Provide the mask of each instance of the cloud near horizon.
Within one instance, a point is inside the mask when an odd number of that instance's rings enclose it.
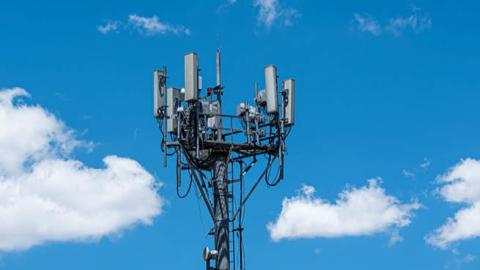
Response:
[[[339,195],[335,203],[331,203],[315,196],[315,189],[311,186],[304,186],[301,190],[299,195],[291,198],[284,198],[282,205],[282,210],[276,221],[267,225],[271,238],[275,241],[286,239],[311,238],[334,238],[338,237],[371,235],[376,233],[391,232],[391,243],[402,239],[398,233],[398,229],[410,225],[413,210],[419,209],[421,205],[415,202],[403,205],[397,198],[386,194],[385,190],[380,185],[378,179],[370,179],[367,186],[359,188],[351,188],[343,190]]]
[[[20,87],[11,89],[0,89],[0,166],[0,230],[0,251],[18,251],[51,242],[84,241],[95,241],[105,236],[118,234],[136,224],[151,224],[155,216],[161,214],[164,201],[157,193],[160,184],[135,160],[112,155],[104,157],[105,168],[90,168],[78,160],[71,158],[72,151],[79,147],[90,147],[89,143],[75,139],[75,131],[66,127],[64,123],[39,105],[28,105],[18,100],[22,97],[30,97],[29,93]]]

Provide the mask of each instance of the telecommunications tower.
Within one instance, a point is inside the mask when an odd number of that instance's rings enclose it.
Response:
[[[164,157],[164,166],[167,166],[167,156],[176,156],[177,195],[182,198],[186,197],[193,184],[197,188],[213,221],[213,227],[209,234],[214,236],[214,250],[204,249],[203,253],[207,270],[245,270],[243,242],[243,220],[245,204],[262,180],[269,186],[275,186],[283,179],[285,142],[294,124],[294,103],[295,81],[291,79],[284,80],[279,91],[277,84],[277,68],[273,65],[266,66],[264,72],[264,90],[259,90],[256,81],[254,86],[255,96],[252,104],[245,102],[238,105],[235,114],[225,114],[221,104],[224,87],[221,83],[220,62],[220,53],[217,49],[216,60],[216,86],[207,87],[205,95],[200,95],[203,88],[197,53],[189,53],[184,56],[184,88],[167,88],[167,67],[154,71],[154,114],[162,134],[161,146]],[[249,184],[244,179],[245,174],[261,159],[265,159],[265,165],[256,181]],[[188,181],[183,194],[180,190],[184,184],[183,175],[187,177]]]

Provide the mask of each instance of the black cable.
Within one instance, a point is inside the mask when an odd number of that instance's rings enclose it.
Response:
[[[193,180],[192,181],[192,177],[190,174],[190,181],[189,186],[187,190],[184,194],[180,194],[180,190],[179,192],[180,186],[177,185],[176,190],[177,196],[182,199],[188,196],[189,193],[191,189]]]
[[[270,172],[272,168],[272,166],[271,166],[276,159],[277,159],[276,155],[270,162],[271,156],[269,156],[269,161],[267,174],[266,172],[265,177],[265,181],[268,186],[273,187],[277,185],[281,181],[280,174],[280,167],[278,167],[276,175],[274,178],[275,180],[272,182],[269,181],[270,177]]]
[[[200,173],[200,176],[202,180],[203,187],[204,187],[206,192],[208,195],[209,196],[211,195],[208,189],[205,185],[205,180],[204,178],[206,177],[203,173],[199,168],[198,164],[196,163],[188,152],[182,144],[180,144],[180,147],[190,166],[191,167]]]

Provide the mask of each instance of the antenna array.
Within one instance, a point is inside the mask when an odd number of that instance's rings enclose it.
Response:
[[[154,114],[162,134],[162,149],[164,156],[164,166],[167,166],[168,156],[176,156],[177,195],[182,198],[186,197],[193,184],[199,192],[213,221],[213,228],[209,233],[214,236],[215,249],[211,250],[205,248],[203,254],[207,269],[224,270],[236,269],[245,270],[245,261],[243,242],[243,226],[244,206],[263,179],[270,186],[276,186],[284,177],[284,156],[286,152],[286,139],[294,124],[294,103],[295,83],[293,79],[283,80],[280,92],[281,97],[279,106],[279,91],[277,85],[277,69],[273,64],[265,67],[265,90],[259,90],[255,81],[255,97],[253,103],[242,102],[237,106],[236,114],[224,114],[222,110],[222,98],[224,87],[221,83],[220,64],[220,53],[217,49],[216,66],[216,85],[206,89],[206,94],[202,96],[202,78],[200,74],[198,57],[196,53],[186,54],[184,58],[184,87],[180,89],[172,87],[167,89],[167,68],[154,71]],[[247,190],[244,177],[260,159],[266,159],[265,166],[255,182],[251,183]],[[184,174],[188,180],[187,192],[181,192]],[[274,167],[279,168],[275,175],[270,174]],[[213,259],[215,267],[210,266]]]

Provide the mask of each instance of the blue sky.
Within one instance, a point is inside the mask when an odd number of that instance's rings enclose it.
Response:
[[[207,233],[210,227],[207,213],[194,194],[180,201],[175,195],[174,168],[162,168],[159,133],[152,115],[152,69],[168,65],[170,86],[183,86],[183,55],[193,50],[199,54],[204,84],[214,84],[215,48],[221,48],[226,110],[233,112],[235,104],[253,98],[253,80],[262,80],[264,66],[273,63],[278,67],[280,78],[296,78],[297,123],[288,141],[288,154],[285,180],[275,188],[260,187],[247,207],[246,224],[247,268],[306,269],[479,269],[480,263],[479,223],[471,223],[476,234],[442,248],[427,243],[426,238],[456,213],[477,203],[478,196],[456,199],[441,191],[439,181],[453,166],[462,164],[462,158],[480,159],[480,129],[478,123],[480,88],[479,22],[477,12],[480,6],[473,1],[317,1],[283,0],[262,3],[274,3],[274,13],[252,0],[222,1],[87,1],[67,2],[61,1],[3,1],[0,7],[0,88],[22,87],[32,95],[27,104],[38,104],[76,131],[78,139],[93,143],[93,150],[79,149],[70,155],[93,168],[103,167],[102,158],[111,154],[136,160],[163,185],[158,191],[163,203],[161,214],[153,215],[151,224],[137,224],[107,235],[96,241],[48,241],[25,250],[0,252],[0,269],[191,269],[204,267],[201,257],[202,248],[210,243]],[[294,198],[303,184],[316,188],[315,198],[334,204],[340,192],[365,187],[371,178],[381,178],[381,189],[402,204],[417,202],[423,207],[411,211],[410,223],[397,229],[403,240],[391,245],[392,228],[365,235],[327,237],[319,235],[308,238],[272,240],[266,226],[280,215],[283,198]],[[132,19],[132,15],[152,20],[157,15],[157,25],[151,29]],[[471,182],[466,175],[464,180],[477,188],[480,172],[474,168]],[[103,27],[109,24],[115,26],[108,31]]]

